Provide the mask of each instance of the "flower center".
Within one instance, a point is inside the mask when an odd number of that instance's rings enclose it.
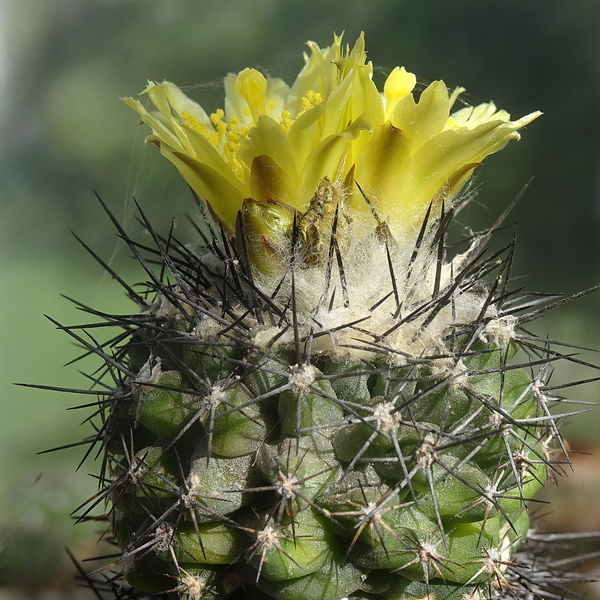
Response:
[[[239,158],[244,140],[248,138],[251,130],[262,115],[270,116],[277,121],[286,134],[299,117],[312,108],[320,105],[324,101],[321,93],[310,90],[300,100],[300,110],[294,115],[274,98],[268,98],[266,78],[259,72],[253,69],[246,69],[237,76],[235,90],[244,101],[237,108],[241,115],[229,108],[226,120],[224,111],[221,107],[210,115],[210,121],[214,127],[213,131],[195,115],[187,111],[181,112],[180,116],[185,126],[203,135],[219,152],[228,166],[240,179],[244,179],[244,166]]]

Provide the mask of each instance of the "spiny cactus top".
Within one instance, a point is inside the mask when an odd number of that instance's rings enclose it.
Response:
[[[155,109],[126,98],[153,132],[148,138],[179,170],[213,216],[213,237],[195,246],[160,237],[146,221],[157,248],[134,243],[115,222],[149,277],[145,294],[124,284],[141,309],[139,315],[107,319],[125,330],[115,355],[97,347],[117,385],[99,405],[103,419],[96,439],[106,450],[99,500],[108,500],[113,537],[124,553],[115,563],[132,588],[164,598],[241,597],[284,600],[450,600],[545,597],[544,584],[513,559],[529,531],[528,501],[545,480],[562,445],[549,405],[557,399],[547,384],[550,363],[562,355],[519,327],[542,313],[510,286],[513,245],[491,254],[485,248],[490,232],[474,234],[462,254],[449,255],[445,234],[474,169],[540,114],[536,112],[515,121],[491,103],[452,111],[463,89],[449,92],[441,80],[428,85],[417,97],[415,75],[396,67],[378,91],[361,35],[351,49],[338,37],[324,50],[311,42],[304,67],[292,86],[250,68],[225,78],[225,107],[209,115],[172,83],[149,84],[145,92]]]
[[[372,335],[381,335],[396,323],[395,309],[370,309],[390,289],[390,261],[413,279],[386,303],[410,305],[431,295],[437,275],[437,288],[445,287],[468,254],[443,265],[426,252],[414,254],[417,240],[423,247],[439,225],[442,210],[448,219],[460,191],[483,159],[519,136],[518,130],[540,115],[538,111],[515,121],[492,103],[451,111],[463,88],[449,92],[442,80],[431,84],[414,100],[415,76],[398,66],[390,73],[380,93],[372,79],[373,67],[366,59],[364,36],[360,36],[352,49],[344,48],[339,36],[329,48],[322,49],[312,42],[303,69],[291,88],[279,78],[267,78],[254,68],[225,78],[225,109],[209,115],[171,83],[149,84],[145,92],[157,109],[149,113],[139,100],[125,99],[154,131],[146,140],[157,144],[164,155],[172,161],[229,234],[235,235],[236,250],[251,267],[255,283],[270,294],[280,282],[292,256],[304,267],[296,272],[296,309],[306,316],[321,312],[327,329],[367,316],[363,325]],[[332,271],[328,262],[334,221],[336,246],[343,255],[345,284],[332,305],[326,298]],[[411,341],[415,333],[404,327],[385,339],[395,348],[418,354]],[[464,310],[473,312],[481,309],[470,295]],[[357,335],[344,329],[338,336]],[[316,325],[303,318],[308,328]],[[285,296],[289,282],[283,281]],[[339,307],[349,309],[339,315]]]

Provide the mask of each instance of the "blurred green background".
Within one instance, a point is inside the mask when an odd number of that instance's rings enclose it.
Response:
[[[516,118],[539,108],[545,115],[527,128],[521,142],[488,159],[478,174],[479,197],[459,218],[476,228],[491,224],[530,179],[534,178],[508,222],[518,222],[518,251],[514,269],[527,289],[571,294],[600,282],[600,8],[598,0],[251,0],[0,0],[0,387],[0,600],[92,598],[91,592],[75,589],[65,545],[81,558],[107,551],[95,542],[102,525],[73,526],[68,513],[95,491],[93,479],[85,475],[97,468],[90,460],[75,473],[83,449],[36,455],[46,449],[77,441],[91,432],[80,424],[88,414],[65,409],[90,399],[12,386],[12,381],[87,388],[89,382],[78,372],[94,370],[94,360],[62,367],[79,354],[77,348],[43,316],[45,312],[65,325],[88,320],[61,293],[108,312],[134,311],[120,290],[69,234],[74,231],[120,271],[129,274],[133,266],[93,195],[97,191],[132,233],[136,227],[131,198],[134,194],[155,223],[167,224],[173,215],[198,215],[189,191],[154,148],[143,148],[144,131],[119,97],[139,94],[148,79],[175,81],[211,110],[219,106],[224,74],[252,65],[291,81],[302,63],[303,44],[308,38],[328,46],[334,32],[344,31],[349,43],[364,29],[371,61],[385,69],[403,64],[425,83],[442,77],[449,87],[466,86],[469,103],[493,100]],[[600,348],[600,296],[596,294],[556,312],[534,328],[552,338]],[[576,483],[560,485],[577,495],[563,510],[580,510],[592,519],[571,526],[600,529],[597,461],[582,480],[592,491],[582,497]],[[573,420],[565,431],[575,450],[594,451],[600,437],[600,410]],[[553,383],[595,376],[588,369],[558,368]],[[600,388],[596,384],[567,391],[571,398],[596,402]]]

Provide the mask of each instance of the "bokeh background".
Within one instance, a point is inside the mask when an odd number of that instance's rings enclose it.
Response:
[[[88,461],[77,470],[84,448],[38,455],[43,450],[76,442],[90,432],[86,411],[67,411],[89,398],[13,386],[13,381],[84,388],[90,383],[79,371],[93,372],[94,361],[81,361],[62,367],[81,353],[69,338],[44,317],[44,312],[65,325],[89,321],[63,294],[108,312],[134,311],[121,290],[84,251],[69,232],[74,231],[112,265],[133,280],[132,264],[93,194],[100,194],[131,233],[137,229],[131,197],[138,199],[154,223],[167,225],[173,216],[198,215],[189,191],[154,147],[145,149],[136,116],[118,98],[140,93],[148,79],[175,81],[211,110],[219,107],[222,75],[252,65],[291,81],[302,63],[303,44],[308,38],[328,46],[334,32],[344,32],[349,43],[364,29],[370,58],[384,70],[399,64],[416,73],[423,84],[442,77],[449,87],[466,86],[469,103],[493,100],[517,118],[539,108],[545,115],[524,130],[523,139],[488,159],[478,174],[479,197],[460,218],[474,227],[489,225],[531,180],[509,223],[518,222],[518,250],[514,270],[525,289],[570,294],[600,283],[600,2],[596,0],[153,0],[0,0],[0,600],[93,598],[92,593],[75,587],[72,566],[64,549],[68,547],[80,558],[107,551],[96,543],[101,524],[73,525],[69,513],[94,492],[94,462]],[[600,410],[573,419],[564,431],[573,449],[574,475],[559,482],[557,499],[544,517],[554,529],[600,530],[600,414]],[[535,326],[537,332],[580,345],[600,348],[600,297],[597,293],[560,310]],[[560,382],[596,376],[588,368],[559,368],[552,381]],[[566,390],[577,401],[597,402],[600,386],[593,384]],[[592,353],[582,352],[583,360],[599,361]],[[187,235],[182,218],[178,236]],[[591,586],[584,595],[600,597]]]

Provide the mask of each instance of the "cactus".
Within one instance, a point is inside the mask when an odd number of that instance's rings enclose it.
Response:
[[[153,131],[149,138],[184,176],[209,214],[194,243],[158,234],[139,209],[154,246],[135,242],[105,208],[147,275],[144,288],[131,287],[113,272],[140,309],[135,315],[103,315],[107,325],[123,329],[112,345],[96,344],[73,327],[63,329],[104,360],[109,385],[98,383],[98,431],[89,444],[103,453],[99,492],[84,510],[82,519],[103,503],[120,556],[112,565],[123,579],[120,596],[198,599],[221,597],[290,600],[365,600],[553,598],[553,579],[545,580],[528,548],[544,540],[530,536],[530,501],[567,455],[558,427],[553,405],[562,401],[548,383],[553,362],[571,356],[522,328],[563,301],[526,295],[510,286],[514,243],[496,251],[487,248],[493,229],[469,235],[462,252],[453,252],[446,238],[455,213],[473,197],[467,182],[484,159],[514,139],[539,112],[514,121],[491,103],[452,111],[463,89],[449,93],[442,81],[432,83],[414,100],[415,76],[400,67],[392,70],[381,92],[375,87],[362,36],[351,49],[339,37],[325,50],[310,42],[305,66],[292,87],[249,68],[225,79],[225,108],[209,116],[172,83],[149,84],[146,93],[156,110],[130,98],[125,100]]]

